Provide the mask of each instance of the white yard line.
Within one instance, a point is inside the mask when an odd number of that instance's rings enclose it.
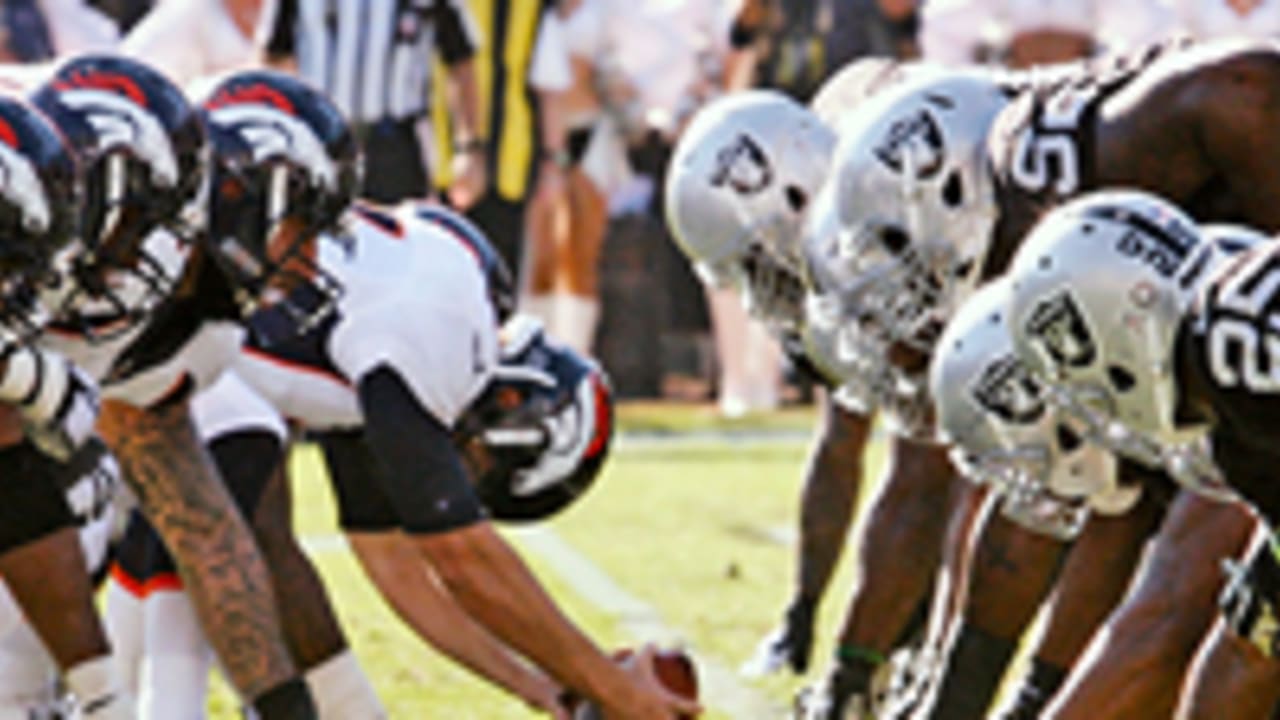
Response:
[[[631,450],[636,449],[700,447],[708,445],[755,446],[804,446],[812,441],[813,433],[809,431],[779,430],[745,431],[725,430],[700,430],[684,432],[622,432],[614,437],[617,449]]]
[[[520,545],[541,557],[586,600],[612,616],[636,642],[677,642],[683,639],[680,632],[665,623],[655,608],[617,584],[609,575],[552,530],[544,527],[525,527],[511,530]],[[713,659],[695,652],[697,659],[704,703],[736,720],[758,720],[783,717],[785,710],[756,690],[742,682],[736,672]]]

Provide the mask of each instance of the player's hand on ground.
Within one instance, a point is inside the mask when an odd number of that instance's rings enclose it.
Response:
[[[813,602],[804,598],[797,598],[787,609],[782,624],[761,641],[752,657],[740,668],[741,673],[749,677],[758,677],[778,672],[788,666],[796,675],[804,674],[809,665],[813,642],[815,606]]]
[[[520,693],[521,698],[532,708],[555,720],[572,720],[570,707],[565,701],[565,693],[563,688],[552,680],[544,676],[532,678],[525,688]]]

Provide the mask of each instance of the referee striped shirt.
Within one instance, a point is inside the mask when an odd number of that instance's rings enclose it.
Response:
[[[476,27],[464,0],[280,0],[266,49],[271,57],[295,57],[300,76],[325,91],[347,118],[356,124],[370,124],[385,120],[404,120],[425,115],[429,106],[429,76],[433,51],[438,50],[445,63],[452,64],[472,57],[479,43]]]

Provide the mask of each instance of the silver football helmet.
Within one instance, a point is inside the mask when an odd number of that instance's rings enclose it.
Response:
[[[864,336],[881,346],[867,348],[883,359],[893,343],[929,353],[950,311],[976,283],[997,213],[993,181],[985,153],[988,132],[998,111],[1007,104],[1007,97],[994,75],[976,69],[916,73],[870,98],[865,106],[842,123],[832,178],[838,197],[837,211],[845,231],[836,237],[813,237],[821,246],[805,250],[811,256],[828,258],[834,281],[823,291],[835,295],[846,315],[864,326]]]
[[[1165,469],[1182,482],[1215,494],[1223,488],[1221,478],[1208,458],[1205,427],[1175,424],[1176,389],[1172,354],[1175,336],[1199,286],[1224,252],[1175,206],[1150,194],[1125,190],[1092,193],[1052,211],[1037,225],[1018,252],[1011,267],[1012,289],[1007,318],[1017,355],[1046,383],[1050,401],[1083,424],[1086,435],[1115,451],[1151,467]]]
[[[672,156],[665,188],[667,219],[675,239],[704,280],[714,284],[742,288],[751,312],[773,326],[794,329],[801,321],[804,293],[799,235],[805,211],[827,176],[836,135],[807,108],[782,94],[771,91],[748,91],[725,96],[704,106],[682,134]]]
[[[941,338],[930,370],[930,388],[936,405],[939,435],[952,446],[949,457],[967,479],[993,487],[1002,497],[1002,512],[1009,518],[1034,531],[1067,541],[1077,536],[1091,508],[1108,515],[1126,511],[1139,497],[1141,488],[1117,486],[1115,457],[1103,447],[1087,441],[1079,423],[1046,402],[1042,386],[1016,357],[1004,316],[1010,292],[1008,279],[1000,279],[982,288],[960,308]]]

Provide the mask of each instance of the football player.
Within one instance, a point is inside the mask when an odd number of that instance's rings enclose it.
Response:
[[[506,303],[490,275],[497,272],[496,255],[467,239],[475,234],[454,216],[430,207],[406,205],[389,212],[360,204],[349,207],[307,194],[303,178],[333,176],[339,164],[325,161],[334,148],[316,140],[316,123],[342,123],[331,102],[294,79],[272,72],[245,72],[218,83],[204,105],[214,152],[206,245],[229,274],[251,318],[250,348],[269,363],[290,364],[325,380],[327,399],[309,390],[291,398],[273,398],[286,412],[357,431],[324,434],[324,446],[342,500],[344,526],[365,563],[408,557],[429,565],[456,602],[480,627],[539,666],[557,682],[623,717],[666,718],[697,711],[696,703],[665,691],[650,674],[628,675],[565,618],[520,559],[492,527],[452,437],[465,410],[480,398],[499,367],[497,317]],[[542,438],[570,443],[545,456],[547,464],[522,475],[534,489],[582,452],[590,459],[603,452],[603,425],[569,413],[554,422],[583,421],[566,437]],[[592,394],[575,406],[598,414],[606,406],[603,388],[589,372],[572,392]],[[322,225],[281,221],[280,210],[294,202],[339,222]],[[539,382],[529,366],[553,361],[556,353],[532,347],[524,364],[528,382]],[[306,402],[330,401],[337,416],[308,411]],[[508,439],[530,434],[524,427],[506,434]],[[498,401],[519,399],[501,392]],[[561,372],[546,364],[542,374]],[[283,389],[270,382],[261,391]]]
[[[1163,200],[1134,193],[1098,193],[1084,197],[1047,215],[1019,250],[1009,271],[1013,289],[1007,305],[1007,320],[1018,357],[1047,385],[1050,401],[1087,431],[1086,436],[1128,458],[1159,468],[1194,491],[1221,501],[1247,502],[1272,529],[1280,515],[1280,500],[1266,466],[1272,454],[1266,439],[1271,409],[1269,316],[1275,304],[1275,243],[1261,243],[1216,268],[1204,260],[1205,235],[1185,216]],[[1223,595],[1224,623],[1229,632],[1216,631],[1199,672],[1203,694],[1190,696],[1191,717],[1257,717],[1270,711],[1280,697],[1280,663],[1276,663],[1276,559],[1269,536],[1253,545],[1249,559]]]
[[[864,366],[885,368],[888,381],[913,380],[924,369],[934,341],[955,305],[981,280],[1000,274],[1030,224],[1047,208],[1082,191],[1111,184],[1139,186],[1164,193],[1204,220],[1244,220],[1261,228],[1275,230],[1280,218],[1267,197],[1280,179],[1271,165],[1259,161],[1274,107],[1267,102],[1280,57],[1271,45],[1226,42],[1181,50],[1159,48],[1119,62],[1063,69],[1020,78],[997,95],[979,92],[977,107],[940,87],[888,90],[844,128],[836,173],[843,235],[820,238],[811,251],[831,273],[821,283],[828,304],[858,327],[851,335]],[[1220,523],[1222,531],[1195,538],[1166,531],[1165,536],[1183,541],[1183,573],[1165,582],[1187,596],[1147,607],[1131,617],[1135,631],[1119,634],[1112,657],[1147,658],[1170,669],[1184,666],[1190,653],[1177,633],[1143,631],[1178,614],[1173,624],[1197,639],[1210,618],[1211,582],[1187,582],[1186,568],[1208,569],[1217,558],[1235,555],[1248,532],[1249,520],[1233,509],[1180,498],[1195,507],[1170,516],[1197,528]],[[1124,673],[1092,673],[1087,684],[1106,690],[1091,694],[1090,703],[1130,702],[1148,690],[1164,699],[1134,703],[1147,709],[1169,703],[1167,679],[1182,677],[1179,671],[1141,674],[1136,682],[1119,686]],[[1053,565],[1056,549],[1024,543],[1018,563],[1027,567]],[[1007,618],[1028,612],[1005,607],[983,620],[971,615],[969,625],[1008,625]],[[1012,651],[1012,637],[984,643],[1003,655]],[[1241,111],[1225,111],[1223,93],[1232,94]],[[994,678],[978,681],[993,689]],[[1206,562],[1184,562],[1191,555]],[[1043,589],[1024,596],[1042,597]]]
[[[282,638],[270,576],[255,542],[192,427],[187,399],[193,390],[212,381],[235,353],[242,334],[237,307],[217,264],[190,243],[183,212],[198,207],[197,196],[205,185],[206,144],[200,119],[179,90],[159,73],[138,62],[115,56],[85,56],[65,61],[33,95],[33,101],[50,116],[77,150],[85,195],[79,219],[80,246],[60,258],[60,285],[42,295],[54,316],[45,343],[72,358],[102,385],[104,401],[98,427],[117,456],[143,511],[164,538],[192,592],[202,622],[233,685],[263,718],[311,718],[315,709]],[[343,187],[320,185],[318,191],[341,195]],[[289,602],[306,604],[311,597],[296,595]]]
[[[58,354],[35,344],[47,318],[36,296],[57,281],[52,261],[75,241],[77,204],[75,164],[70,148],[47,119],[20,99],[0,96],[0,215],[0,347],[0,460],[9,475],[0,498],[0,574],[5,580],[0,618],[0,717],[21,719],[57,708],[59,680],[73,694],[80,717],[133,718],[133,700],[115,678],[107,639],[94,606],[90,571],[103,562],[115,481],[112,462],[92,435],[98,400],[96,385]]]
[[[764,641],[749,667],[766,672],[788,664],[797,674],[807,670],[817,608],[846,540],[862,473],[862,456],[873,426],[875,404],[849,368],[841,367],[829,339],[811,334],[804,311],[804,282],[800,235],[807,218],[823,214],[814,208],[831,163],[838,119],[876,89],[899,80],[899,66],[877,59],[856,62],[828,81],[814,101],[815,112],[776,92],[752,91],[727,96],[702,109],[678,141],[666,186],[668,217],[675,239],[706,281],[741,288],[749,309],[778,335],[795,363],[834,389],[822,401],[822,418],[809,460],[802,499],[799,563],[793,596],[781,627]],[[942,556],[941,532],[948,514],[936,497],[948,494],[952,473],[944,453],[906,434],[894,440],[882,492],[872,507],[859,553],[859,578],[839,640],[835,666],[820,697],[831,717],[839,717],[848,705],[869,713],[871,680],[893,649],[903,646],[918,626],[933,572]],[[920,406],[910,392],[890,399],[878,398],[901,427],[918,426]]]
[[[248,347],[236,367],[196,398],[193,407],[202,436],[213,446],[239,446],[238,474],[226,473],[233,487],[244,488],[262,481],[256,467],[276,468],[288,444],[278,408],[299,419],[294,425],[320,441],[338,501],[339,517],[360,562],[388,603],[422,640],[533,706],[557,717],[567,711],[559,685],[491,635],[469,615],[401,533],[374,526],[370,488],[380,471],[367,452],[353,453],[362,430],[352,388],[305,365]],[[612,427],[612,399],[599,368],[570,349],[546,340],[538,323],[519,316],[506,324],[494,380],[460,417],[453,437],[487,515],[500,522],[528,523],[546,519],[580,498],[593,484],[608,452]],[[195,690],[165,701],[172,714],[187,715],[203,707],[209,652],[189,614],[168,616],[164,626],[130,628],[131,642],[121,642],[112,625],[118,653],[128,657],[139,700],[146,707],[157,694],[173,698],[176,678]],[[162,547],[150,557],[140,557],[136,536],[119,553],[126,558],[113,569],[126,587],[147,589],[138,609],[147,614],[152,603],[180,603],[181,584],[166,579]],[[436,209],[454,227],[467,229],[467,241],[491,254],[486,241],[455,213]],[[364,718],[354,706],[327,706],[321,702],[321,717]],[[188,665],[181,674],[167,671],[165,681],[143,667],[176,663]],[[429,231],[446,231],[429,223],[417,223],[417,242],[432,242]],[[272,427],[278,442],[248,444]],[[436,237],[452,245],[458,236]],[[150,648],[139,647],[139,639],[152,643]],[[288,512],[276,520],[289,524]]]
[[[1117,485],[1116,463],[1111,454],[1087,440],[1085,429],[1047,401],[1040,384],[1016,357],[1004,318],[1011,283],[1003,277],[983,287],[957,311],[940,340],[931,366],[930,387],[936,403],[940,435],[950,443],[953,461],[967,479],[998,489],[1002,512],[1021,526],[1059,541],[1078,543],[1065,558],[1057,586],[1045,610],[1045,629],[1034,641],[1030,671],[1002,718],[1036,717],[1050,701],[1096,629],[1122,597],[1148,537],[1154,532],[1168,489],[1148,486],[1147,493],[1158,493],[1160,500],[1135,507],[1143,490],[1134,467],[1126,468],[1127,484]],[[1213,263],[1261,241],[1260,235],[1235,226],[1206,229],[1214,254]]]

